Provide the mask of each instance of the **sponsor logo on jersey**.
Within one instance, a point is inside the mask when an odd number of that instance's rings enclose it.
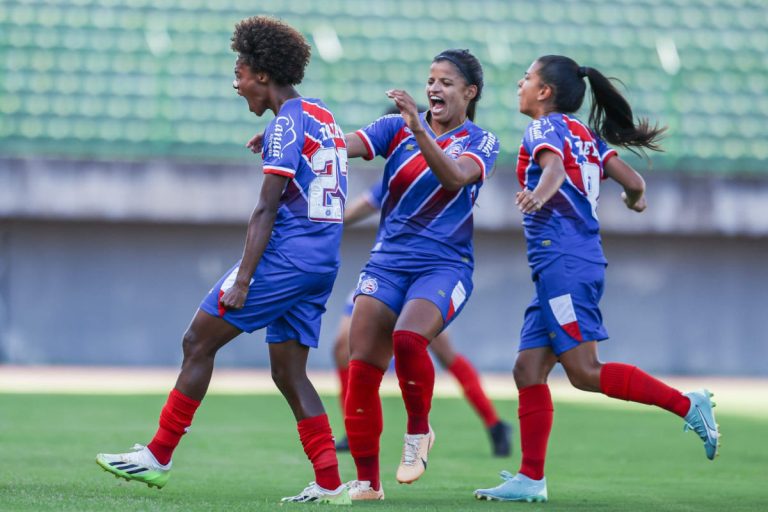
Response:
[[[489,159],[496,143],[497,139],[495,135],[489,132],[484,132],[484,135],[479,145],[478,150],[484,154]]]
[[[280,116],[275,119],[274,128],[268,143],[267,155],[271,158],[279,159],[283,159],[283,150],[292,144],[298,139],[294,127],[294,123],[293,119],[287,116]]]

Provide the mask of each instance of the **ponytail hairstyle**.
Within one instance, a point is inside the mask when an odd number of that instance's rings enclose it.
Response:
[[[571,113],[578,111],[582,104],[587,86],[582,78],[588,78],[592,96],[588,125],[601,137],[611,144],[621,146],[635,152],[634,148],[644,148],[654,151],[662,151],[659,140],[667,127],[651,126],[648,118],[640,118],[635,121],[631,107],[627,101],[606,76],[594,68],[581,66],[568,57],[556,55],[548,55],[538,58],[539,67],[538,73],[542,81],[553,88],[554,107],[558,112]]]
[[[466,49],[447,49],[434,57],[433,63],[445,60],[451,62],[459,71],[464,78],[467,85],[475,85],[477,88],[477,93],[473,99],[469,102],[466,113],[468,118],[473,122],[475,115],[477,102],[480,100],[483,87],[483,70],[479,60]]]

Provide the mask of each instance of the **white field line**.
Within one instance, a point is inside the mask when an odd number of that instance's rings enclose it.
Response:
[[[128,394],[167,393],[173,387],[178,373],[177,368],[149,368],[0,365],[0,393]],[[714,398],[718,405],[717,411],[768,419],[768,379],[712,377],[698,377],[662,377],[667,384],[684,391],[706,387],[716,394]],[[216,369],[208,392],[215,394],[270,394],[278,392],[268,370],[234,369]],[[576,390],[563,377],[550,380],[550,387],[554,401],[577,402],[613,407],[640,408],[644,406],[608,398],[598,393],[589,393]],[[517,399],[517,392],[511,374],[488,374],[481,376],[489,397],[500,399]],[[338,394],[338,381],[335,373],[330,371],[312,371],[309,376],[318,391],[322,394]],[[462,392],[450,373],[440,372],[436,376],[435,397],[458,397]],[[382,395],[399,395],[400,391],[393,372],[387,372],[381,387]],[[508,415],[514,411],[503,411]]]

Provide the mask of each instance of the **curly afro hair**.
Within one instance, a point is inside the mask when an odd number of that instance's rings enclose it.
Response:
[[[231,49],[239,54],[239,59],[255,72],[265,72],[277,85],[297,85],[302,81],[305,69],[310,57],[311,49],[303,35],[290,26],[276,19],[265,16],[255,16],[244,19],[236,24],[232,39]]]

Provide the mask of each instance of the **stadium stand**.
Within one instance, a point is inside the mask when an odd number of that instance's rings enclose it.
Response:
[[[517,113],[516,82],[535,56],[559,52],[622,80],[636,112],[670,126],[664,154],[650,156],[655,170],[697,173],[768,174],[768,15],[762,0],[703,0],[695,5],[685,0],[549,1],[541,2],[486,0],[468,3],[451,0],[398,0],[382,2],[286,0],[263,3],[256,8],[251,2],[205,2],[201,0],[4,0],[0,20],[0,153],[11,156],[52,156],[130,159],[172,158],[200,161],[240,161],[250,158],[241,145],[266,122],[247,115],[230,86],[234,56],[228,47],[233,24],[244,17],[265,12],[282,18],[308,35],[313,45],[313,56],[301,92],[326,99],[346,130],[356,129],[376,118],[387,105],[384,90],[401,86],[420,99],[427,66],[433,56],[447,47],[467,47],[480,56],[486,71],[486,88],[477,117],[503,141],[502,165],[511,166],[527,119]]]

